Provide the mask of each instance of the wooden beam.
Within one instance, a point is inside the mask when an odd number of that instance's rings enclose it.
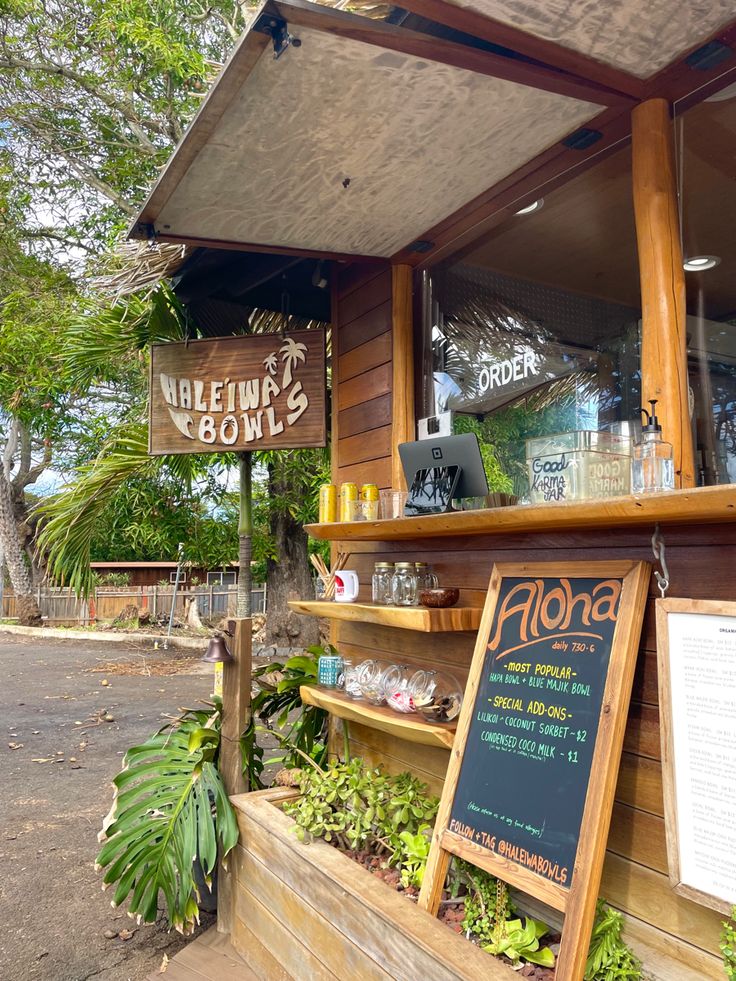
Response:
[[[227,792],[231,795],[242,793],[248,790],[242,772],[240,738],[249,720],[251,687],[252,645],[252,618],[239,618],[234,620],[235,628],[234,639],[228,644],[234,661],[223,664],[223,700],[222,743],[220,753],[220,768]]]
[[[634,204],[639,260],[642,305],[641,398],[644,405],[651,399],[657,399],[664,439],[673,444],[676,488],[694,487],[694,466],[692,432],[689,414],[686,332],[685,283],[676,190],[674,138],[668,103],[662,99],[653,99],[639,105],[632,114],[632,168]]]
[[[223,708],[219,767],[228,796],[244,793],[249,789],[243,775],[240,738],[249,720],[251,695],[252,647],[252,621],[249,617],[230,620],[234,628],[234,638],[227,643],[234,660],[223,665]],[[224,934],[230,934],[233,928],[235,899],[233,874],[230,863],[226,869],[221,859],[218,868],[218,908],[217,931]]]
[[[233,251],[290,256],[305,258],[328,259],[344,262],[386,263],[386,257],[327,251],[314,250],[288,246],[279,246],[260,243],[249,243],[207,238],[189,235],[184,232],[170,232],[155,230],[155,241],[188,245],[194,248],[206,248]],[[143,237],[132,235],[129,237]]]
[[[407,488],[397,448],[398,444],[415,440],[414,383],[413,333],[413,304],[412,300],[413,270],[410,265],[394,265],[392,271],[392,485],[394,489]]]
[[[541,65],[499,55],[463,44],[438,38],[302,0],[278,0],[266,6],[268,11],[273,10],[287,21],[290,28],[306,27],[439,63],[604,106],[632,106],[636,101],[634,97],[612,89],[604,85]]]

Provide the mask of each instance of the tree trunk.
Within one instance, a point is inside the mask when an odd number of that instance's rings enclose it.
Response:
[[[313,585],[308,556],[308,538],[301,525],[292,517],[287,508],[276,507],[272,504],[269,521],[269,529],[275,543],[276,559],[267,559],[267,589],[268,603],[265,630],[266,644],[273,644],[279,647],[306,647],[319,643],[319,622],[315,618],[305,617],[291,611],[286,603],[290,599],[302,599],[313,594]],[[277,466],[272,464],[269,468],[269,495],[272,502],[288,497],[288,487],[284,478],[279,474]]]
[[[16,612],[21,625],[40,625],[41,616],[37,601],[34,596],[30,570],[20,543],[16,526],[12,492],[9,480],[4,467],[0,467],[0,543],[4,552],[5,563],[16,598]]]

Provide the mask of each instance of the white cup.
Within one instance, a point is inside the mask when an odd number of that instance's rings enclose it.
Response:
[[[357,598],[359,590],[359,583],[357,571],[347,570],[341,570],[335,574],[335,601],[340,602],[354,602]]]

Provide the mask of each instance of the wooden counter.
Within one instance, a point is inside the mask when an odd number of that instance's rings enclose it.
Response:
[[[335,541],[383,541],[483,534],[500,534],[630,527],[655,524],[670,525],[718,523],[736,521],[736,485],[672,491],[660,494],[618,497],[601,500],[538,505],[527,505],[378,521],[306,525],[306,531],[314,538]]]

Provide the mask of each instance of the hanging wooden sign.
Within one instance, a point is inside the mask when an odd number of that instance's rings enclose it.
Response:
[[[647,562],[500,564],[493,570],[432,841],[430,855],[419,903],[436,914],[451,855],[458,856],[566,914],[556,976],[565,981],[582,981],[594,916],[650,574]]]
[[[676,892],[688,899],[727,914],[736,903],[736,663],[736,603],[671,598],[656,601],[660,721],[667,848],[670,879]]]
[[[149,397],[150,412],[149,451],[153,455],[257,450],[325,446],[327,437],[326,416],[325,331],[318,329],[280,333],[228,337],[152,346]]]

